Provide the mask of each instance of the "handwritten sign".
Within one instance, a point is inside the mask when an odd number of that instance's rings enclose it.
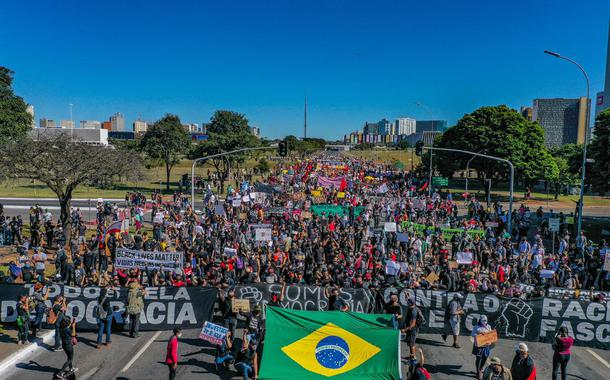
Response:
[[[453,261],[453,260],[448,262],[448,265],[450,269],[457,269],[459,265],[457,261]]]
[[[456,256],[457,258],[457,263],[460,264],[471,265],[473,260],[473,253],[471,252],[457,252]]]
[[[250,301],[246,299],[233,299],[232,302],[232,311],[235,312],[239,312],[240,310],[244,312],[249,312],[250,310]]]
[[[431,284],[439,280],[439,276],[434,272],[431,272],[426,278],[427,281]]]
[[[220,345],[224,340],[228,332],[227,328],[217,325],[206,320],[199,336],[201,339],[209,342],[216,345]]]
[[[498,337],[497,330],[491,330],[490,332],[476,335],[475,337],[476,341],[478,347],[482,347],[487,346],[494,343],[498,341]]]
[[[395,232],[397,231],[397,227],[395,222],[385,222],[384,225],[384,231],[387,232]]]

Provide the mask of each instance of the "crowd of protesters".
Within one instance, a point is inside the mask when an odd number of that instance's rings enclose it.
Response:
[[[249,176],[234,175],[225,195],[212,193],[212,185],[201,180],[197,188],[198,207],[193,208],[188,194],[177,192],[169,199],[156,192],[148,199],[142,192],[128,193],[122,205],[98,200],[95,222],[86,222],[78,208],[71,212],[68,234],[51,213],[35,204],[29,211],[29,225],[25,226],[21,217],[6,218],[0,214],[0,228],[4,244],[17,246],[18,258],[10,263],[4,282],[35,283],[38,293],[48,281],[74,286],[103,286],[105,294],[120,286],[127,286],[134,292],[131,313],[136,316],[144,286],[219,286],[223,319],[234,337],[236,316],[229,304],[235,285],[265,283],[318,285],[328,289],[347,288],[368,288],[376,295],[383,286],[495,293],[511,297],[541,296],[550,288],[556,287],[578,291],[610,290],[610,275],[602,269],[608,246],[604,240],[596,244],[582,233],[576,237],[572,227],[573,215],[546,213],[540,208],[533,212],[523,204],[512,213],[512,231],[508,230],[508,211],[502,203],[486,204],[470,194],[458,195],[430,188],[427,179],[370,161],[334,156],[321,155],[312,159],[278,165],[271,173],[254,183]],[[121,269],[113,266],[119,248],[166,252],[184,252],[183,266],[171,270],[142,268]],[[403,317],[394,295],[387,304],[378,305],[377,310],[395,314],[395,326],[402,328],[414,356],[417,319],[416,311]],[[108,296],[101,300],[99,345],[104,331],[109,345],[112,310],[107,305]],[[447,314],[452,326],[453,345],[458,347],[460,307],[456,301]],[[555,252],[550,249],[548,216],[560,218],[560,230],[556,236]],[[257,240],[254,225],[268,225],[272,232],[269,239]],[[472,253],[469,265],[457,265],[457,252]],[[62,323],[57,323],[56,349],[63,347]],[[38,311],[45,298],[43,293],[35,295],[32,307]],[[485,377],[483,371],[489,353],[477,363],[478,377]],[[218,358],[224,358],[233,342],[229,339],[225,347],[220,347]],[[388,271],[388,262],[402,263],[396,271]],[[32,326],[34,335],[42,323],[37,317]],[[259,318],[255,309],[248,317],[258,324]],[[242,372],[256,372],[252,366],[242,365]],[[384,229],[386,223],[395,223],[396,231]],[[598,302],[604,299],[604,292],[593,295]],[[322,212],[314,210],[317,205],[329,206]],[[122,221],[120,229],[111,228],[116,221]],[[53,303],[60,305],[57,314],[61,314],[61,298]],[[433,271],[439,279],[429,281]],[[338,296],[336,309],[343,309]],[[217,179],[208,172],[209,181]],[[137,336],[137,326],[130,333]]]

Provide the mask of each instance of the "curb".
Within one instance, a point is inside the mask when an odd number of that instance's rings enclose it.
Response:
[[[10,369],[13,369],[15,364],[19,361],[32,354],[42,348],[42,344],[49,345],[54,339],[55,331],[51,330],[40,336],[35,343],[32,343],[15,352],[10,355],[5,359],[0,362],[0,374]]]

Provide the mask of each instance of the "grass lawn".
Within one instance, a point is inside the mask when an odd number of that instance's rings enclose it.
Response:
[[[375,149],[371,150],[353,150],[346,154],[349,156],[369,160],[373,160],[380,163],[386,163],[390,164],[399,161],[403,164],[405,170],[410,170],[412,166],[412,158],[413,160],[413,167],[416,167],[420,162],[420,157],[412,153],[412,149],[402,150],[382,150]]]
[[[112,189],[102,189],[86,186],[79,186],[73,194],[73,198],[83,198],[87,199],[106,198],[124,198],[126,192],[131,191],[142,191],[146,193],[156,189],[165,190],[165,166],[147,169],[146,170],[145,180],[138,182],[130,182],[118,184]],[[55,198],[56,196],[45,184],[34,181],[21,179],[17,179],[0,183],[0,197],[50,198]],[[178,182],[184,173],[190,175],[191,172],[192,160],[184,159],[171,170],[170,181],[174,190],[178,188]],[[198,165],[195,172],[197,176],[206,175],[209,168],[213,173],[214,169],[210,162],[204,165]],[[242,167],[248,168],[252,168],[256,166],[260,158],[265,156],[259,153],[246,161]],[[272,168],[275,162],[268,161]]]

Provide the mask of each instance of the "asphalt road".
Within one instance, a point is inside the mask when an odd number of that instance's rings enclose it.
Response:
[[[136,340],[121,334],[113,334],[111,347],[95,348],[95,333],[79,333],[79,342],[76,348],[75,364],[78,368],[77,380],[97,379],[102,380],[153,379],[163,379],[168,377],[167,367],[163,364],[166,344],[171,335],[171,331],[145,332]],[[434,379],[474,379],[474,358],[471,354],[472,344],[469,337],[461,337],[462,348],[456,349],[449,346],[437,335],[423,335],[417,340],[425,355],[427,368]],[[177,379],[241,379],[233,370],[223,374],[217,374],[213,366],[214,348],[198,338],[199,330],[191,329],[184,332],[179,345],[180,360],[177,375]],[[66,358],[64,352],[51,352],[48,347],[44,347],[28,358],[20,362],[0,376],[3,380],[27,380],[51,379],[53,373],[62,365]],[[610,367],[610,351],[604,351],[578,347],[573,349],[572,357],[568,367],[569,379],[591,380],[608,378]],[[552,351],[549,344],[527,343],[538,370],[538,379],[547,379],[551,377]],[[498,343],[492,352],[492,356],[498,356],[509,368],[514,354],[513,348],[517,341],[504,340]],[[402,344],[402,357],[406,357],[407,347]],[[403,359],[403,376],[406,372],[406,360]]]

